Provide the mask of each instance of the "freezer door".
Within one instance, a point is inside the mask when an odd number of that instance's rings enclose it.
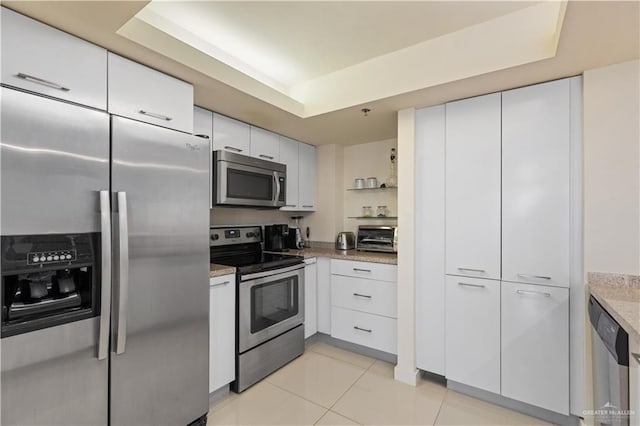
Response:
[[[109,118],[106,113],[2,87],[1,91],[0,136],[0,186],[0,216],[2,220],[0,231],[1,235],[15,235],[61,233],[100,232],[99,190],[108,190],[109,156]]]
[[[112,116],[112,186],[114,205],[114,292],[112,324],[111,380],[110,398],[111,408],[111,426],[186,425],[208,412],[208,292],[209,254],[208,250],[209,208],[208,200],[209,152],[208,141],[183,133],[119,117]]]

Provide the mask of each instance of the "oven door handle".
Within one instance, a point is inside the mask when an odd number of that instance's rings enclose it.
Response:
[[[244,275],[240,275],[240,281],[244,282],[261,278],[271,276],[277,277],[277,276],[301,269],[305,267],[305,263],[299,263],[301,264],[274,270],[272,270]]]

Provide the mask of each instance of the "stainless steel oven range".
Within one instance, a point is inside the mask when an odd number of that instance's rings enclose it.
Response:
[[[302,257],[267,253],[262,252],[262,230],[260,226],[253,227],[236,227],[210,228],[210,248],[211,262],[236,267],[236,379],[231,387],[234,392],[241,392],[300,355],[304,352],[304,261]]]

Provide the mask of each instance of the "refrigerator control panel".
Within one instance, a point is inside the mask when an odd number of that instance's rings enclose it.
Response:
[[[29,252],[27,259],[28,264],[37,264],[48,263],[63,262],[72,261],[76,260],[76,250],[61,250],[59,251],[37,252]]]

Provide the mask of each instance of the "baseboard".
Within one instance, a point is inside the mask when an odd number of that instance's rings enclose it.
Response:
[[[228,384],[220,388],[209,394],[209,404],[210,406],[214,404],[216,404],[226,398],[230,393],[230,385]]]
[[[331,337],[332,336],[319,332],[306,339],[305,346],[308,346],[313,343],[318,342],[324,342],[336,347],[370,357],[394,364],[397,364],[397,356],[393,354],[349,342]]]
[[[449,380],[447,380],[447,388],[469,396],[531,416],[557,425],[572,426],[578,426],[580,423],[580,418],[573,415],[565,415],[528,404],[483,390]]]

